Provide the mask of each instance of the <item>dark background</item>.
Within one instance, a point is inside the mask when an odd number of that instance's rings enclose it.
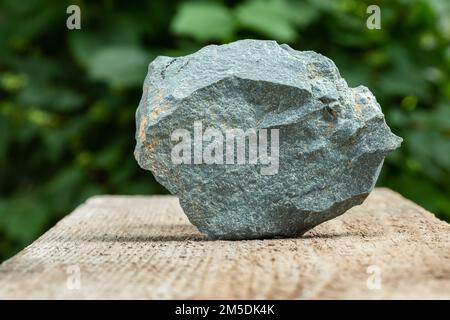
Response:
[[[404,138],[403,147],[387,157],[378,185],[390,187],[435,213],[440,219],[450,220],[450,0],[400,1],[317,0],[305,1],[270,0],[218,1],[64,1],[0,0],[0,262],[28,244],[90,196],[98,194],[149,194],[166,192],[154,180],[151,174],[140,169],[133,158],[135,122],[134,115],[139,101],[148,63],[158,55],[178,56],[191,53],[210,43],[219,44],[245,38],[274,39],[281,43],[288,43],[296,50],[314,50],[332,58],[351,87],[362,84],[370,88],[377,98],[394,133]],[[67,30],[66,25],[66,7],[74,3],[81,7],[81,30]],[[368,4],[378,4],[381,9],[381,30],[369,30],[366,26]]]

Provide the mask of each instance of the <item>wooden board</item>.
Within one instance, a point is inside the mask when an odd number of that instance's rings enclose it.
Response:
[[[208,241],[190,224],[173,196],[100,196],[92,198],[78,208],[27,248],[0,266],[0,298],[83,299],[135,298],[142,299],[287,299],[354,298],[358,299],[389,298],[450,298],[450,225],[435,218],[432,214],[388,189],[376,189],[362,205],[354,208],[338,218],[320,225],[301,238],[245,241]]]

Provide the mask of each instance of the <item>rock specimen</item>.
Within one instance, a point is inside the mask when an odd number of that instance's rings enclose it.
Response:
[[[175,58],[160,56],[151,63],[144,83],[143,94],[137,113],[137,124],[135,157],[142,168],[152,171],[157,181],[179,197],[181,206],[193,225],[213,239],[241,239],[298,236],[317,225],[341,214],[353,206],[361,204],[374,187],[386,154],[400,145],[402,139],[393,134],[386,124],[380,107],[372,93],[365,87],[349,88],[331,59],[311,51],[299,52],[286,45],[279,45],[274,41],[244,40],[220,46],[210,45],[191,55]]]

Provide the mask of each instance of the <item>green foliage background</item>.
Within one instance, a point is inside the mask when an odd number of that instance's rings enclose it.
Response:
[[[403,147],[387,158],[379,183],[398,191],[437,214],[439,218],[450,220],[450,0],[402,0],[392,1],[324,0],[297,1],[279,0],[260,0],[191,2],[159,1],[98,1],[0,0],[0,261],[10,256],[29,243],[87,198],[97,194],[149,194],[166,192],[153,179],[151,174],[140,169],[133,158],[134,138],[134,113],[141,95],[141,88],[148,63],[158,55],[176,56],[191,53],[209,43],[224,43],[243,38],[273,39],[299,50],[315,50],[333,59],[351,86],[362,84],[370,88],[378,99],[394,132],[405,139]],[[70,31],[66,27],[66,7],[77,3],[81,8],[82,29]],[[369,30],[366,26],[368,4],[378,4],[381,8],[382,30]]]

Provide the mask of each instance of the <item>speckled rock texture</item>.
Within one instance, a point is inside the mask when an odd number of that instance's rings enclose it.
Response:
[[[299,236],[319,224],[340,215],[353,206],[361,204],[374,187],[386,154],[400,146],[402,140],[391,132],[385,121],[380,107],[372,93],[365,87],[350,88],[330,59],[311,51],[297,51],[286,45],[279,45],[275,41],[243,40],[224,45],[209,45],[193,54],[176,58],[160,56],[151,63],[143,87],[143,94],[136,116],[137,124],[135,157],[141,167],[151,171],[158,182],[179,197],[180,204],[191,223],[212,239],[243,239]],[[224,159],[228,155],[226,133],[229,129],[254,130],[258,133],[267,130],[267,153],[277,159],[277,169],[269,174],[262,173],[269,166],[260,159],[263,154],[259,148],[256,163],[250,161],[250,139],[245,154],[247,161],[238,163],[238,148],[232,155],[234,163],[206,163],[195,150],[200,142],[200,152],[216,141],[223,150]],[[192,147],[180,153],[187,161],[178,164],[173,157],[174,147],[182,140],[192,143]],[[212,134],[209,141],[200,135],[209,128],[222,132],[224,139]],[[178,135],[174,138],[174,133],[181,129],[190,134],[190,142]],[[270,149],[275,140],[274,130],[278,132],[278,148]],[[264,140],[258,135],[258,147],[264,146]]]

